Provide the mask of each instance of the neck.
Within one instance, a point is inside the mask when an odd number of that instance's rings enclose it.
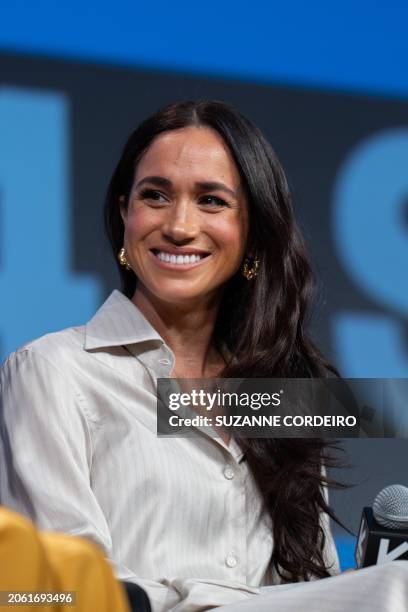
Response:
[[[176,359],[176,365],[172,375],[182,372],[187,377],[205,377],[207,373],[211,372],[215,364],[220,362],[220,358],[213,344],[213,334],[220,301],[220,296],[209,298],[205,300],[200,299],[189,303],[171,303],[162,301],[148,291],[139,282],[132,300],[152,326],[153,326],[173,352]]]

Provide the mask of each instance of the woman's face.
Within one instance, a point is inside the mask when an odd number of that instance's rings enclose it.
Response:
[[[248,233],[248,206],[239,174],[234,161],[222,138],[212,129],[201,127],[190,127],[163,133],[155,139],[138,163],[127,209],[122,203],[121,212],[125,228],[124,244],[128,262],[146,290],[165,302],[178,303],[196,303],[204,298],[214,297],[239,268],[244,256]]]

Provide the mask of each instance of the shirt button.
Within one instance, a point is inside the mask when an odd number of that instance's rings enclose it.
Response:
[[[238,561],[235,555],[231,553],[229,554],[228,554],[225,560],[227,567],[232,568],[236,567]]]
[[[169,359],[165,358],[163,359],[159,359],[159,363],[163,365],[169,365],[170,363]]]
[[[223,472],[226,479],[231,480],[234,478],[235,474],[235,473],[231,466],[229,466],[229,465],[225,467],[224,472]]]

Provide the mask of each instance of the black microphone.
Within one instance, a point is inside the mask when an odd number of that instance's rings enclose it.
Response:
[[[373,508],[364,507],[355,552],[355,557],[358,568],[382,564],[396,560],[408,560],[408,488],[401,485],[392,485],[383,489],[377,496],[373,504]]]

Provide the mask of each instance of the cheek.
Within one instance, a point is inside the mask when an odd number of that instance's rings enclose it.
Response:
[[[142,238],[151,231],[153,230],[157,221],[155,218],[154,212],[145,208],[135,208],[129,212],[125,222],[124,220],[125,234],[126,238],[130,241],[138,240]]]
[[[246,231],[245,224],[241,221],[243,220],[235,218],[237,219],[218,219],[213,222],[211,233],[215,241],[224,248],[234,252],[237,258],[240,257],[245,248],[246,240]]]

